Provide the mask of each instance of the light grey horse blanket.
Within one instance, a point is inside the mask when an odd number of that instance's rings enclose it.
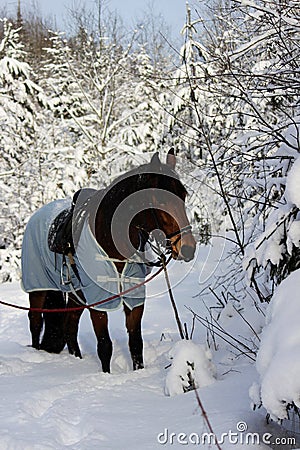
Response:
[[[115,265],[97,242],[90,228],[88,218],[86,218],[76,247],[74,258],[80,277],[80,281],[69,267],[63,263],[63,255],[52,252],[48,245],[48,233],[56,217],[64,210],[71,207],[71,200],[56,200],[40,208],[30,219],[25,230],[22,247],[22,287],[25,292],[29,292],[49,290],[56,290],[64,292],[68,292],[81,290],[84,295],[87,304],[93,304],[106,299],[138,284],[143,281],[148,272],[146,264],[135,262],[126,262],[123,271],[119,274]],[[143,285],[124,295],[95,307],[95,309],[102,311],[110,311],[119,308],[123,303],[131,309],[144,303],[145,299],[145,286]],[[72,284],[65,281],[71,277]]]

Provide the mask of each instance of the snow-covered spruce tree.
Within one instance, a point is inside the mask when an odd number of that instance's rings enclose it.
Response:
[[[125,108],[130,109],[123,102],[131,85],[130,81],[130,73],[128,61],[131,47],[127,46],[123,47],[121,43],[117,42],[116,37],[109,34],[110,30],[103,26],[100,35],[95,35],[87,30],[79,30],[78,35],[72,38],[71,52],[72,62],[68,64],[69,73],[68,78],[70,85],[77,92],[81,99],[80,103],[81,107],[80,112],[67,108],[70,118],[68,125],[72,127],[72,132],[80,136],[80,145],[83,151],[83,156],[89,175],[90,183],[107,183],[112,175],[110,171],[111,167],[110,162],[114,160],[119,151],[118,145],[120,142],[117,138],[127,118]]]
[[[116,171],[128,169],[135,159],[134,153],[156,150],[163,133],[164,123],[161,103],[165,101],[165,94],[161,94],[163,83],[155,78],[153,65],[145,50],[133,44],[135,33],[130,41],[120,41],[114,28],[110,29],[108,24],[102,26],[100,34],[80,28],[75,36],[67,43],[63,43],[58,35],[54,38],[52,47],[47,50],[50,59],[45,69],[50,76],[45,88],[50,94],[52,90],[51,105],[55,115],[63,122],[68,133],[67,139],[74,138],[73,147],[82,153],[81,164],[87,172],[90,184],[107,183],[111,175],[110,171],[112,164],[118,162],[120,166]],[[120,156],[126,155],[126,161],[122,167]],[[65,133],[62,128],[60,134],[54,133],[62,138]]]
[[[144,47],[139,47],[129,57],[129,62],[128,69],[130,73],[128,88],[124,94],[124,108],[123,113],[124,121],[120,130],[115,139],[116,143],[123,144],[134,147],[139,152],[144,152],[155,151],[161,147],[166,129],[166,117],[165,108],[169,101],[170,96],[167,91],[166,86],[167,81],[163,79],[163,68],[158,77],[158,62],[156,61],[154,66],[152,61]]]
[[[41,76],[41,84],[47,96],[47,108],[44,112],[45,119],[44,128],[40,130],[41,144],[39,151],[41,158],[40,170],[43,187],[43,203],[59,197],[72,196],[74,192],[88,182],[88,175],[84,161],[84,132],[78,125],[78,119],[86,114],[84,97],[73,75],[77,62],[69,45],[63,33],[52,32],[43,56],[39,72]]]
[[[36,157],[34,149],[37,136],[37,130],[43,98],[42,91],[36,82],[32,69],[25,61],[26,56],[19,38],[19,30],[14,28],[8,20],[2,19],[3,35],[0,44],[0,109],[1,125],[0,146],[1,150],[0,157],[1,172],[0,179],[1,186],[0,195],[0,202],[1,216],[0,221],[1,243],[2,248],[0,260],[1,280],[7,280],[11,278],[18,266],[16,259],[20,248],[24,222],[32,203],[32,197],[35,187],[34,179],[37,175]]]

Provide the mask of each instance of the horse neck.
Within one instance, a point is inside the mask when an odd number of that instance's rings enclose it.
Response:
[[[122,245],[117,247],[115,243],[116,237],[119,243],[125,241],[125,234],[128,232],[127,227],[129,227],[129,235],[133,246],[137,249],[139,245],[139,237],[138,228],[133,224],[127,224],[125,218],[124,223],[121,223],[117,230],[118,236],[112,236],[112,221],[116,210],[120,204],[132,191],[132,186],[130,192],[122,191],[122,195],[118,195],[119,193],[117,189],[114,190],[115,195],[111,196],[103,196],[99,204],[94,220],[95,226],[94,233],[97,241],[110,258],[119,260],[125,262],[115,262],[117,268],[120,273],[123,269],[126,259],[126,254],[127,256],[126,248],[122,248]]]

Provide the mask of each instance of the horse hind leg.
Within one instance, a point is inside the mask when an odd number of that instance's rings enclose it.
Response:
[[[108,326],[108,317],[106,312],[102,312],[92,309],[91,308],[90,314],[93,326],[97,339],[97,349],[98,355],[102,365],[103,372],[110,373],[110,363],[112,355],[112,342],[109,335]]]
[[[30,310],[28,314],[29,322],[29,326],[31,334],[32,342],[32,347],[40,350],[40,336],[42,331],[43,325],[43,317],[41,312],[33,311]],[[37,292],[33,292],[29,293],[30,308],[36,309],[40,309],[44,307],[47,291],[39,291]]]
[[[65,335],[69,353],[77,357],[82,358],[80,348],[78,342],[78,333],[79,323],[83,310],[78,310],[72,311],[72,308],[78,307],[78,303],[75,302],[72,298],[72,294],[69,294],[69,298],[67,306],[67,312],[65,322]],[[82,298],[83,300],[83,295]]]
[[[40,345],[40,349],[44,350],[50,353],[60,353],[64,349],[66,342],[64,330],[65,312],[51,312],[43,313],[44,321],[44,332],[42,340]],[[64,309],[66,306],[64,295],[61,291],[47,291],[46,298],[44,304],[44,308],[49,309]]]
[[[143,344],[141,328],[141,322],[143,314],[144,308],[144,304],[131,310],[126,306],[124,306],[125,315],[126,319],[126,327],[128,332],[129,338],[129,347],[133,364],[133,370],[141,369],[144,368],[143,353]]]

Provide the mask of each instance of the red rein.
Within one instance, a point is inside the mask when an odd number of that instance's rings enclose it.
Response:
[[[85,304],[77,307],[71,308],[44,309],[42,308],[32,308],[9,303],[4,301],[0,300],[0,304],[11,307],[17,309],[28,311],[43,313],[58,313],[67,312],[71,310],[74,311],[79,311],[85,309],[90,309],[94,307],[108,302],[124,295],[134,290],[151,281],[162,272],[163,268],[162,267],[158,270],[151,276],[142,282],[132,287],[125,290],[118,294],[116,294],[108,298],[94,303],[89,305]]]

